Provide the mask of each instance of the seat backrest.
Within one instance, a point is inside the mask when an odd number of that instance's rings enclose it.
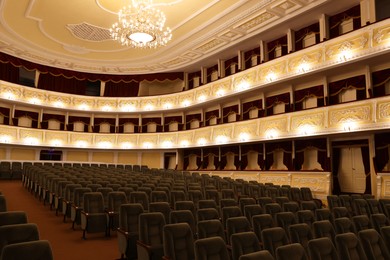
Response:
[[[220,202],[221,209],[225,208],[223,207],[232,206],[238,206],[238,202],[234,199],[230,198],[224,198],[226,199],[221,199]]]
[[[337,195],[328,195],[327,198],[328,206],[331,211],[334,207],[340,207],[341,205],[341,204]]]
[[[125,193],[120,191],[113,191],[108,193],[108,211],[111,212],[119,212],[120,208],[121,205],[127,203],[127,198]]]
[[[292,243],[294,244],[291,244],[280,246],[277,248],[276,249],[276,258],[279,260],[291,260],[292,258],[298,260],[306,260],[307,258],[307,256],[304,248],[301,244],[297,243]]]
[[[298,203],[294,201],[289,201],[291,202],[287,202],[283,204],[283,211],[286,211],[291,212],[295,214],[300,210],[299,204]]]
[[[225,229],[227,224],[227,219],[228,219],[232,217],[236,217],[243,216],[241,209],[237,206],[230,206],[222,208],[222,221],[224,224]]]
[[[194,246],[195,255],[195,259],[200,260],[209,260],[207,259],[224,260],[229,259],[229,254],[224,240],[220,237],[207,237],[209,238],[204,238],[196,240]]]
[[[367,215],[357,215],[359,216],[354,216],[351,218],[353,223],[355,227],[356,232],[358,232],[362,230],[372,228],[372,224],[371,224],[370,220]]]
[[[361,198],[357,199],[354,199],[352,204],[353,206],[354,214],[357,215],[365,215],[369,216],[370,214],[370,212],[368,204],[366,200]]]
[[[142,204],[143,207],[146,212],[149,208],[149,199],[147,193],[143,191],[135,191],[130,194],[130,203],[138,203]]]
[[[332,222],[333,219],[331,211],[330,212],[329,208],[320,208],[315,210],[315,218],[317,221],[324,220],[328,220]]]
[[[170,222],[170,218],[171,208],[168,202],[151,202],[149,205],[149,212],[161,212],[164,216],[166,224]]]
[[[36,241],[31,241],[12,244],[8,245],[4,247],[1,256],[0,260],[14,259],[18,259],[41,260],[53,260],[52,248],[48,240],[38,240]]]
[[[274,257],[270,254],[268,250],[260,250],[262,251],[257,251],[252,253],[244,254],[246,255],[241,255],[239,258],[239,260],[256,260],[260,259],[265,260],[274,260]]]
[[[269,203],[264,206],[265,212],[265,213],[270,214],[274,218],[276,214],[277,213],[282,212],[282,210],[281,206],[277,203]]]
[[[305,223],[301,223],[297,224],[294,224],[289,226],[289,234],[291,243],[298,243],[302,245],[307,252],[308,247],[308,243],[312,238],[312,234],[310,226],[309,226]]]
[[[311,190],[309,187],[301,187],[300,190],[301,190],[302,200],[306,201],[310,201],[314,199],[313,198]]]
[[[6,212],[7,210],[7,203],[6,199],[4,195],[0,195],[0,212]]]
[[[198,237],[199,239],[204,238],[219,236],[220,237],[226,242],[225,231],[223,226],[220,220],[216,219],[209,219],[211,220],[206,220],[198,221],[197,225]]]
[[[239,203],[240,208],[242,213],[244,214],[244,207],[247,205],[255,205],[257,204],[255,199],[253,198],[245,197],[247,198],[240,198]]]
[[[139,240],[143,243],[152,246],[163,246],[163,228],[166,222],[163,214],[159,212],[153,212],[151,213],[143,213],[139,215]]]
[[[366,229],[368,230],[363,230],[358,233],[358,236],[361,243],[362,247],[365,252],[366,255],[369,260],[384,259],[390,259],[390,255],[389,250],[384,242],[384,241],[381,236],[376,230],[372,229]]]
[[[336,235],[335,239],[335,243],[341,259],[355,259],[366,260],[367,258],[358,238],[354,233],[342,233],[344,234],[340,234]]]
[[[246,217],[240,216],[242,217],[232,217],[227,219],[226,226],[227,232],[226,230],[227,236],[227,241],[229,242],[232,234],[244,232],[251,231],[251,227],[249,222]]]
[[[260,251],[261,247],[258,239],[255,233],[253,232],[242,232],[240,233],[236,233],[232,235],[230,240],[232,251],[232,260],[238,260],[241,256],[246,254],[255,252]]]
[[[327,237],[322,237],[324,238],[319,238],[310,240],[308,244],[309,254],[310,259],[313,260],[339,260],[340,258],[336,249],[334,245],[331,240]]]
[[[259,204],[254,204],[256,205],[245,205],[244,209],[244,213],[248,220],[251,224],[252,226],[252,217],[256,215],[260,215],[264,212]]]
[[[83,208],[86,213],[104,213],[104,202],[103,195],[99,192],[86,192],[88,193],[84,193],[83,200]]]
[[[344,217],[340,218],[338,218],[334,220],[334,225],[336,234],[348,233],[349,232],[356,233],[355,227],[354,226],[350,218]]]
[[[379,200],[372,198],[373,199],[368,199],[366,200],[368,204],[370,211],[371,214],[384,213],[381,208],[380,205]]]
[[[315,238],[326,237],[330,238],[333,243],[334,243],[335,233],[333,226],[329,220],[320,220],[322,221],[317,221],[313,222],[313,231]]]
[[[30,241],[40,240],[39,239],[39,234],[37,225],[32,223],[27,223],[25,224],[21,224],[5,225],[0,227],[0,254],[5,245]]]
[[[22,211],[8,211],[6,212],[0,212],[0,226],[16,224],[23,224],[28,223],[27,215],[26,212]]]
[[[276,248],[282,245],[284,245],[288,244],[288,239],[286,233],[284,229],[280,227],[274,227],[272,228],[268,228],[263,230],[261,233],[262,240],[264,249],[269,251],[275,258],[276,255]]]
[[[277,226],[282,227],[287,233],[288,231],[288,227],[293,224],[297,224],[295,223],[297,222],[295,216],[292,212],[280,212],[275,215],[275,218]]]
[[[187,223],[176,223],[174,224],[169,224],[165,225],[163,229],[163,233],[164,239],[163,238],[164,255],[170,259],[175,260],[183,259],[188,260],[195,259],[194,246],[193,234],[190,227]]]
[[[298,222],[301,223],[307,223],[310,227],[315,220],[315,219],[313,211],[309,210],[301,210],[297,212]]]
[[[384,226],[388,226],[389,225],[389,221],[385,214],[381,213],[374,213],[376,214],[371,214],[370,219],[372,225],[374,229],[378,232],[380,232],[380,228]]]
[[[196,230],[195,218],[190,210],[174,210],[170,212],[170,222],[171,224],[180,223],[187,223],[190,227],[192,232],[195,234]]]
[[[199,209],[208,208],[213,208],[217,209],[217,205],[215,201],[213,200],[199,200],[198,203],[198,207]]]
[[[159,190],[155,190],[151,192],[150,198],[150,202],[169,202],[168,196],[166,192],[164,191]]]
[[[197,212],[197,220],[200,221],[204,220],[219,219],[219,212],[214,208],[205,208],[203,209],[198,209]]]
[[[269,214],[263,214],[261,215],[256,215],[252,217],[252,224],[253,230],[257,236],[260,241],[262,241],[261,234],[262,230],[266,229],[267,228],[275,227],[275,224],[273,219],[271,215]]]

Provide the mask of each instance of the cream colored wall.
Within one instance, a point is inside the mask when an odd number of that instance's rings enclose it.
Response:
[[[138,164],[138,153],[136,152],[118,152],[118,158],[117,160],[119,164],[131,164],[133,165]]]
[[[92,161],[95,162],[99,162],[114,163],[114,152],[93,152],[92,155]]]
[[[89,161],[88,151],[68,151],[67,154],[67,161],[76,161],[85,162]]]
[[[0,148],[0,159],[2,160],[7,159],[6,156],[6,148]]]
[[[12,148],[10,151],[10,159],[13,160],[25,160],[27,161],[36,159],[36,149],[28,149]]]
[[[148,153],[142,152],[141,159],[141,165],[146,165],[150,168],[160,168],[162,167],[163,153],[159,152],[146,152]]]

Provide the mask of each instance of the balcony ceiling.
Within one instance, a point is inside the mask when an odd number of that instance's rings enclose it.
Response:
[[[167,25],[172,29],[173,37],[167,46],[156,49],[135,49],[124,47],[109,38],[108,30],[117,19],[116,14],[121,7],[128,4],[131,0],[68,0],[64,1],[54,0],[0,0],[0,51],[36,63],[66,69],[94,73],[117,74],[141,74],[180,71],[190,72],[199,70],[201,66],[209,66],[217,64],[217,59],[228,59],[236,56],[239,50],[245,51],[259,46],[260,40],[267,41],[286,35],[288,29],[299,29],[318,21],[322,13],[331,15],[358,4],[360,0],[155,0],[154,4],[167,15]]]

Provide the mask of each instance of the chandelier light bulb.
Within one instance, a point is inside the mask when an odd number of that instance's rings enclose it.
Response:
[[[136,48],[155,48],[166,45],[171,40],[172,36],[170,28],[166,27],[164,28],[166,19],[165,14],[159,10],[153,7],[152,0],[141,1],[139,0],[133,0],[131,4],[122,8],[118,13],[118,22],[114,23],[110,29],[110,34],[113,39],[125,46]]]

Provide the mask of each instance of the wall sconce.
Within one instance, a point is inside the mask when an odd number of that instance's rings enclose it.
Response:
[[[86,104],[80,104],[79,107],[80,110],[89,110],[89,106]]]
[[[111,106],[107,105],[102,107],[102,111],[111,111],[112,110]]]
[[[64,108],[65,106],[63,102],[61,101],[57,101],[53,103],[54,106],[60,108]]]
[[[338,56],[338,60],[341,62],[347,61],[348,60],[352,58],[352,51],[348,50],[344,50],[340,52]]]
[[[201,95],[198,97],[198,101],[203,102],[206,100],[206,96],[205,95]]]
[[[240,133],[239,137],[239,141],[245,142],[249,140],[250,139],[250,135],[247,133]]]
[[[136,110],[135,106],[133,105],[125,105],[122,107],[122,111],[127,112],[131,112]]]
[[[133,147],[133,144],[129,142],[125,142],[121,144],[121,147],[125,149],[129,149]]]
[[[169,109],[172,108],[173,104],[172,106],[172,103],[165,103],[164,106],[165,109]]]
[[[144,141],[143,146],[145,149],[149,149],[153,147],[153,144],[150,142],[145,142]]]
[[[182,106],[184,107],[188,107],[191,103],[189,100],[185,100],[182,102]]]
[[[13,93],[9,91],[2,94],[2,96],[6,99],[11,100],[15,100],[16,97],[15,97],[14,93]]]
[[[197,140],[197,144],[201,146],[202,146],[206,145],[207,141],[205,138],[201,138]]]
[[[153,110],[154,106],[152,104],[148,104],[145,106],[145,110],[149,111]]]
[[[37,98],[33,97],[35,98],[32,98],[28,101],[32,104],[41,104],[41,100]]]
[[[189,146],[189,142],[186,140],[184,140],[180,142],[180,145],[183,147],[188,147]]]
[[[227,136],[223,135],[220,135],[216,137],[216,143],[221,144],[227,143],[229,138]]]
[[[249,89],[250,85],[248,81],[244,80],[242,81],[237,85],[236,90],[239,91],[243,91]]]
[[[9,135],[1,135],[0,138],[0,142],[3,143],[10,143],[12,139]]]
[[[62,145],[62,141],[57,139],[55,139],[50,142],[52,146],[58,147]]]
[[[306,136],[307,135],[313,134],[315,131],[315,130],[314,126],[307,124],[306,124],[299,127],[299,131],[300,135]]]
[[[266,131],[265,134],[266,138],[269,139],[274,139],[278,137],[279,135],[278,131],[274,129],[270,129]]]
[[[225,90],[224,89],[220,89],[216,92],[216,96],[219,97],[220,97],[224,96],[225,92]]]
[[[310,65],[308,63],[304,62],[302,62],[298,67],[298,72],[303,73],[304,73],[310,70]]]
[[[38,139],[34,137],[26,137],[23,141],[24,144],[29,145],[38,145],[39,143]]]
[[[170,141],[165,141],[162,143],[162,147],[165,148],[172,148],[173,147],[173,143]]]
[[[268,82],[272,82],[277,79],[276,74],[272,72],[270,72],[266,77],[266,79]]]
[[[87,146],[88,143],[86,141],[80,140],[76,142],[76,146],[82,148],[88,147]]]
[[[349,132],[355,130],[357,126],[356,122],[355,122],[351,120],[348,120],[342,124],[343,129],[345,132]]]
[[[108,141],[102,141],[104,142],[100,142],[98,145],[98,147],[103,148],[111,148],[112,147],[112,143]]]

